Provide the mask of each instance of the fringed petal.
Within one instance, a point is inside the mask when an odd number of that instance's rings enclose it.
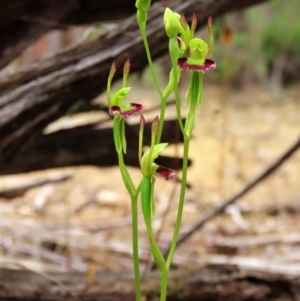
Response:
[[[167,181],[175,178],[176,177],[176,173],[173,171],[163,166],[158,166],[156,170],[156,173],[159,174],[164,177]]]
[[[210,59],[205,59],[203,63],[201,64],[200,62],[198,65],[197,61],[193,60],[192,61],[187,57],[181,57],[183,58],[179,58],[177,62],[178,65],[181,70],[191,71],[204,72],[213,69],[215,69],[217,65],[215,64],[217,63]]]
[[[115,116],[113,115],[119,114],[123,119],[132,115],[139,114],[145,109],[144,105],[135,103],[130,103],[129,105],[125,105],[121,107],[117,106],[114,106],[110,107],[109,111],[110,115]]]

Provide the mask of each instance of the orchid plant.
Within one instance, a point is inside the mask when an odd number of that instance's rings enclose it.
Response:
[[[169,51],[172,67],[168,83],[164,90],[159,85],[149,49],[146,32],[147,13],[151,4],[151,0],[136,0],[137,20],[143,40],[153,80],[161,100],[160,116],[155,118],[152,122],[151,139],[151,144],[149,149],[143,154],[143,142],[145,119],[141,112],[145,109],[143,104],[125,102],[131,88],[126,86],[131,64],[128,59],[124,65],[122,87],[111,96],[111,84],[117,67],[114,62],[111,67],[107,83],[107,101],[109,108],[109,112],[113,117],[113,133],[120,171],[124,182],[131,199],[132,217],[132,240],[135,280],[135,292],[137,301],[141,301],[141,291],[138,246],[138,201],[140,196],[141,206],[149,241],[150,249],[161,275],[161,288],[160,301],[166,301],[168,274],[178,240],[183,210],[187,180],[188,158],[190,141],[196,118],[197,107],[201,106],[203,99],[203,76],[206,71],[216,68],[216,64],[211,58],[213,47],[213,29],[211,16],[208,19],[209,45],[203,40],[194,36],[197,23],[197,16],[193,13],[191,25],[189,25],[184,16],[177,14],[167,7],[164,14],[164,22],[166,33],[169,39]],[[155,239],[152,227],[152,220],[155,214],[154,196],[155,192],[155,179],[158,174],[168,180],[173,180],[176,176],[175,172],[166,167],[155,164],[155,160],[169,143],[161,143],[161,138],[165,117],[165,111],[167,100],[173,91],[175,95],[177,118],[184,139],[183,162],[181,178],[181,187],[176,221],[170,250],[168,255],[165,259]],[[141,182],[136,186],[133,181],[124,162],[126,150],[125,119],[135,114],[140,114],[139,148],[138,153],[141,171]],[[189,108],[185,123],[182,118],[181,109],[182,105],[179,93],[178,84],[182,71],[187,71],[189,75],[189,83],[184,102]]]

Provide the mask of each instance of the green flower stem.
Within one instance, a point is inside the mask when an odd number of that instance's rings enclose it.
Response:
[[[163,94],[157,78],[153,64],[151,55],[148,43],[146,32],[146,24],[141,22],[138,19],[138,24],[140,29],[141,35],[143,40],[146,53],[148,62],[153,80],[156,88],[162,100],[162,96]]]
[[[160,301],[166,301],[167,287],[168,269],[167,269],[165,260],[159,247],[155,241],[155,238],[153,233],[152,224],[152,205],[154,201],[153,199],[154,181],[151,176],[144,176],[140,186],[141,188],[141,200],[142,204],[141,204],[147,232],[151,251],[152,255],[157,266],[160,272],[161,280],[161,292]]]
[[[181,107],[180,99],[178,83],[178,72],[177,65],[175,61],[173,61],[173,77],[174,83],[177,83],[174,86],[175,99],[177,116],[179,125],[182,132],[185,137],[186,137],[181,115],[181,110],[180,105]]]
[[[167,292],[168,276],[168,270],[161,272],[160,273],[161,280],[160,301],[165,301],[167,296]]]
[[[189,148],[190,142],[190,137],[184,136],[184,146],[183,163],[182,178],[181,187],[180,198],[179,202],[177,215],[175,227],[171,246],[166,263],[167,268],[168,270],[170,266],[173,259],[179,235],[182,217],[184,203],[185,197],[187,179],[188,159]]]
[[[137,203],[138,197],[140,190],[140,186],[136,189],[126,167],[124,163],[123,154],[121,151],[118,155],[118,161],[123,181],[126,187],[131,199],[131,205],[132,227],[132,243],[133,257],[134,269],[135,287],[135,291],[136,301],[141,301],[141,282],[139,262],[138,237],[138,207]]]
[[[160,143],[163,129],[165,113],[166,106],[167,100],[169,95],[163,95],[161,99],[161,105],[159,121],[159,126],[157,135],[156,140],[156,144],[158,144]]]
[[[139,262],[138,238],[138,208],[137,203],[138,197],[138,193],[137,193],[132,196],[131,195],[131,199],[132,231],[132,245],[133,255],[134,269],[135,287],[135,291],[136,301],[141,301],[141,280]]]
[[[168,274],[168,270],[167,266],[160,249],[159,248],[154,239],[153,231],[152,230],[152,226],[151,229],[148,233],[148,229],[147,229],[150,245],[152,255],[156,263],[160,273],[161,282],[160,289],[160,301],[165,301],[166,299],[167,294]]]
[[[130,175],[124,163],[123,153],[122,152],[118,152],[118,161],[119,167],[122,177],[124,183],[126,188],[127,188],[129,194],[132,196],[136,194],[136,190]]]
[[[143,40],[146,53],[149,66],[152,78],[155,86],[160,96],[161,100],[161,108],[159,122],[159,127],[158,134],[156,139],[156,143],[160,143],[163,128],[165,112],[167,99],[170,93],[166,95],[163,95],[163,93],[158,81],[155,70],[153,64],[151,55],[147,38],[146,31],[145,23],[139,22],[139,20],[138,19],[138,24],[140,29],[141,35]]]

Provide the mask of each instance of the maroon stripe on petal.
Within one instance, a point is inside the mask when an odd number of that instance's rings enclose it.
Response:
[[[135,103],[130,103],[131,109],[125,111],[121,111],[120,115],[125,118],[132,115],[136,114],[140,114],[144,109],[145,108],[144,105],[139,104]]]

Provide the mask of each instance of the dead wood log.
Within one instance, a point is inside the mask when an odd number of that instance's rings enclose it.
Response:
[[[1,7],[0,16],[0,70],[15,58],[34,41],[48,31],[55,28],[66,28],[71,25],[88,24],[94,22],[119,20],[129,16],[135,12],[135,0],[116,0],[104,1],[82,0],[64,0],[63,2],[59,0],[44,0],[41,2],[33,0],[0,0]],[[243,0],[233,5],[237,8],[240,8],[264,1],[262,0]],[[233,1],[229,1],[228,6],[230,11]],[[159,0],[152,0],[153,3]]]
[[[208,265],[195,271],[179,270],[170,272],[168,301],[176,301],[180,300],[187,301],[197,300],[208,301],[220,300],[243,301],[290,301],[299,300],[300,286],[299,278],[290,275],[251,270],[232,265]],[[101,272],[95,275],[93,281],[89,284],[83,273],[76,272],[66,273],[52,273],[36,272],[28,270],[0,269],[0,275],[1,287],[0,298],[7,300],[26,300],[30,301],[43,300],[84,300],[89,301],[96,300],[100,301],[134,300],[133,285],[133,279],[132,274],[124,273],[112,274],[108,272]],[[159,278],[157,273],[152,272],[143,282],[142,288],[145,299],[150,300],[158,299],[159,293]]]
[[[62,130],[49,134],[40,134],[37,138],[36,136],[28,140],[26,144],[17,152],[12,161],[7,160],[0,165],[0,174],[9,174],[54,168],[71,166],[90,165],[101,167],[107,167],[117,165],[118,161],[115,150],[112,132],[111,124],[108,120],[106,124],[102,123],[94,125],[88,125]],[[136,167],[139,167],[138,156],[138,138],[139,124],[130,125],[126,125],[126,132],[128,139],[128,147],[125,159],[126,164]],[[165,128],[163,132],[162,139],[170,144],[181,143],[183,139],[179,129],[177,120],[168,120],[165,124]],[[182,165],[182,159],[164,156],[160,156],[156,161],[158,163],[178,171]],[[150,145],[151,129],[151,122],[147,122],[145,126],[145,134],[144,145]]]
[[[0,43],[0,69],[10,62],[24,50],[33,42],[48,31],[55,28],[65,29],[72,25],[88,24],[93,22],[102,21],[111,21],[123,19],[129,16],[135,12],[135,0],[112,0],[108,1],[78,0],[43,0],[42,2],[33,0],[16,0],[13,2],[9,0],[1,0],[0,25],[1,42]]]
[[[121,78],[122,66],[127,57],[131,59],[131,71],[141,70],[147,65],[144,48],[134,16],[119,24],[117,29],[110,32],[95,41],[60,54],[54,57],[37,62],[21,70],[21,77],[17,74],[10,75],[1,73],[0,86],[1,91],[0,102],[0,165],[14,162],[15,157],[22,147],[26,146],[28,139],[39,139],[42,129],[51,122],[64,115],[74,103],[81,101],[88,102],[105,89],[107,74],[112,62],[115,61],[119,67],[115,78]],[[200,26],[205,24],[208,15],[217,16],[229,11],[261,2],[266,0],[243,0],[239,1],[231,0],[207,0],[199,2],[195,0],[183,1],[172,1],[172,8],[181,13],[185,13],[189,18],[194,11],[197,15]],[[160,3],[154,3],[149,11],[148,30],[149,43],[154,59],[167,51],[167,40],[163,26],[162,17],[164,6]],[[8,77],[12,80],[7,81]],[[48,12],[47,16],[52,14]]]

